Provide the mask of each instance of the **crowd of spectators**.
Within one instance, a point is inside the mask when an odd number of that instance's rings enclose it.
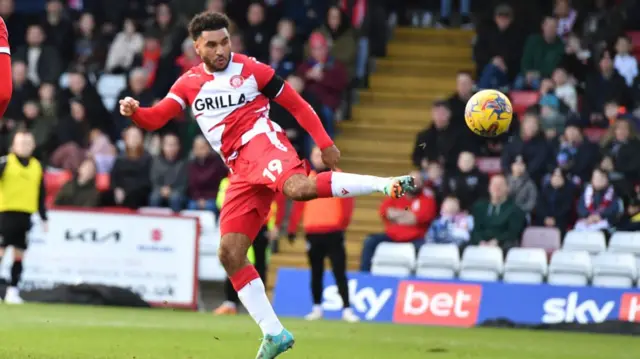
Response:
[[[37,142],[36,156],[52,171],[61,170],[74,173],[55,203],[94,206],[114,205],[135,208],[146,206],[162,206],[178,211],[185,208],[217,210],[214,202],[218,185],[228,172],[219,157],[211,151],[203,138],[197,137],[198,128],[189,110],[155,133],[145,133],[130,127],[132,122],[118,113],[117,99],[130,96],[139,100],[142,106],[150,106],[163,98],[177,77],[201,63],[185,27],[193,14],[204,10],[228,13],[232,21],[230,32],[234,52],[246,54],[270,65],[298,91],[314,108],[331,136],[335,135],[335,122],[348,118],[353,88],[366,86],[370,55],[369,24],[377,6],[362,0],[314,1],[197,0],[175,1],[136,0],[114,4],[106,0],[83,1],[47,0],[26,1],[0,0],[0,15],[6,21],[10,37],[14,91],[9,109],[0,121],[0,155],[6,153],[14,132],[26,128],[34,134]],[[270,117],[281,125],[301,156],[307,157],[313,144],[294,118],[277,104],[273,102]],[[96,198],[82,191],[100,174],[110,175],[110,187]]]
[[[447,99],[436,101],[431,110],[432,125],[417,135],[412,159],[416,169],[415,175],[425,188],[421,195],[410,197],[408,204],[400,200],[390,200],[380,208],[386,233],[372,235],[366,239],[362,257],[362,270],[368,270],[375,247],[381,241],[410,242],[418,247],[424,243],[456,243],[462,250],[468,245],[500,246],[505,252],[518,244],[526,226],[557,227],[563,234],[569,230],[602,231],[609,235],[616,230],[634,230],[640,228],[640,168],[639,151],[640,99],[637,54],[631,35],[638,27],[639,3],[631,1],[585,1],[553,0],[539,18],[522,16],[529,5],[515,2],[496,4],[486,23],[479,18],[476,24],[477,34],[473,46],[476,80],[471,72],[461,69],[456,78],[456,91]],[[474,135],[464,126],[464,106],[474,92],[486,88],[495,88],[515,95],[525,93],[536,100],[523,108],[514,108],[517,112],[509,132],[494,139],[484,139]],[[404,205],[411,220],[398,220],[386,209]],[[476,165],[477,156],[500,165],[498,169],[483,172]],[[423,195],[436,203],[435,210],[426,215]],[[412,234],[399,238],[397,232]]]

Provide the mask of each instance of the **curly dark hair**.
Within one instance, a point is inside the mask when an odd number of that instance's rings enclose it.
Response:
[[[229,18],[225,14],[219,13],[208,12],[204,12],[197,15],[193,18],[189,24],[188,29],[190,35],[194,41],[201,36],[202,32],[207,31],[214,31],[226,28],[229,28],[230,22]]]

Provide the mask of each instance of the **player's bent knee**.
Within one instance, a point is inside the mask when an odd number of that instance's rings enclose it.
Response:
[[[251,241],[248,236],[240,233],[231,233],[223,235],[218,252],[218,256],[221,263],[228,273],[233,273],[242,268],[247,262],[247,251],[251,244]]]
[[[293,200],[300,201],[306,201],[311,200],[317,198],[317,190],[315,180],[300,174],[296,174],[287,179],[283,187],[283,193],[289,198]]]

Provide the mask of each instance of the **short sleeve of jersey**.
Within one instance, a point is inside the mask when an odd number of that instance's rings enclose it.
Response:
[[[251,74],[253,74],[256,80],[258,86],[258,90],[262,90],[272,79],[275,75],[274,69],[269,66],[258,61],[254,58],[247,58],[245,65],[247,67]]]
[[[174,83],[166,97],[174,100],[180,104],[183,109],[186,108],[189,101],[187,96],[187,92],[188,86],[187,87],[188,77],[190,73],[189,71],[183,75]]]
[[[10,54],[10,50],[8,38],[8,32],[4,21],[0,16],[0,53]]]

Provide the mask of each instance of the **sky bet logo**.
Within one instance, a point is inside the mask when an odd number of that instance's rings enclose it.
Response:
[[[620,307],[617,317],[611,316],[616,306],[616,301],[612,300],[601,303],[591,299],[587,300],[580,300],[579,292],[575,291],[570,293],[566,298],[551,298],[546,300],[543,305],[544,314],[541,322],[550,324],[566,322],[570,323],[573,322],[582,324],[591,323],[600,323],[610,319],[617,319],[625,321],[640,322],[640,293],[623,293],[620,299]]]

